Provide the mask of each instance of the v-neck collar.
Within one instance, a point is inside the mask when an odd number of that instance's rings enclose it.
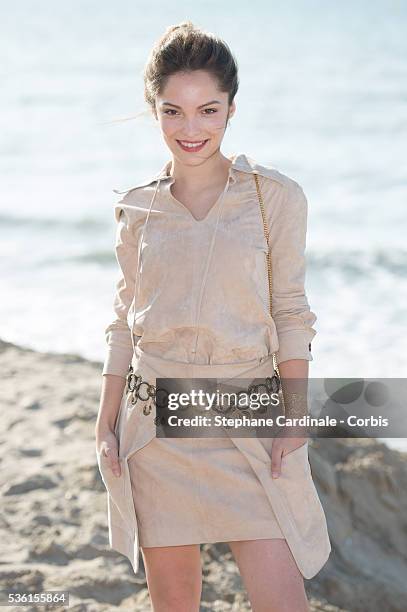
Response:
[[[164,187],[170,200],[188,214],[193,222],[197,224],[206,222],[216,211],[221,205],[227,191],[230,183],[235,183],[237,179],[235,175],[235,169],[236,155],[232,155],[231,158],[232,163],[229,169],[227,181],[223,190],[215,202],[204,217],[199,219],[196,218],[188,207],[187,207],[174,196],[171,191],[171,185],[175,182],[175,178],[171,175],[168,174],[171,164],[171,160],[167,161],[163,167],[157,175],[155,180],[160,181],[160,186]]]
[[[168,196],[173,203],[178,206],[188,214],[191,218],[193,222],[197,224],[201,223],[205,223],[216,211],[222,204],[224,198],[228,189],[230,180],[236,180],[232,175],[229,169],[229,176],[223,190],[209,210],[203,218],[197,219],[192,213],[190,209],[181,202],[172,194],[171,189],[174,179],[170,181],[165,181],[163,185],[166,191]]]

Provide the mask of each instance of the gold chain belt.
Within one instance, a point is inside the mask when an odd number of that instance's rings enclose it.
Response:
[[[244,396],[249,397],[253,394],[261,392],[271,394],[279,393],[281,386],[281,381],[276,371],[272,377],[266,377],[264,383],[252,384],[245,389],[236,393],[236,402],[225,406],[213,404],[212,409],[221,414],[227,414],[232,417],[237,414],[251,416],[258,414],[264,414],[267,410],[268,406],[261,406],[255,410],[248,407],[239,407],[239,399]],[[143,414],[147,416],[151,413],[152,407],[156,405],[157,397],[160,391],[166,393],[165,389],[157,389],[156,386],[144,380],[141,375],[135,374],[132,365],[130,364],[126,380],[125,392],[131,396],[131,404],[136,404],[138,400],[145,402],[143,409]]]

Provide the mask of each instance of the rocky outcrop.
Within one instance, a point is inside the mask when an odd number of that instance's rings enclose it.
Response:
[[[329,601],[355,612],[401,612],[407,610],[407,454],[390,448],[378,441],[366,438],[352,439],[315,439],[310,442],[309,455],[313,477],[326,513],[332,548],[330,558],[326,565],[312,581],[312,587]]]

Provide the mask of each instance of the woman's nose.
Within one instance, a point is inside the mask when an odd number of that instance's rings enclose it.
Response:
[[[200,119],[194,118],[189,119],[185,119],[184,122],[182,132],[184,140],[198,140],[202,135],[202,128]]]

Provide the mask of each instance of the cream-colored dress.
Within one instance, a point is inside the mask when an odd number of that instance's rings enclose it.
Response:
[[[131,361],[136,374],[155,385],[157,377],[198,378],[259,378],[273,375],[272,353],[276,353],[277,364],[290,359],[312,360],[311,347],[316,317],[310,309],[304,289],[307,200],[299,184],[271,167],[258,165],[244,154],[234,156],[223,193],[204,219],[199,220],[171,194],[170,161],[157,176],[130,189],[115,206],[117,226],[116,254],[120,268],[114,303],[116,318],[106,329],[107,353],[102,373],[126,376]],[[265,538],[285,538],[304,577],[312,577],[324,565],[331,551],[325,517],[309,469],[308,442],[283,458],[281,477],[272,480],[269,464],[273,438],[235,438],[228,433],[222,438],[158,438],[154,411],[143,413],[144,402],[139,399],[134,406],[124,393],[115,427],[122,461],[122,477],[115,477],[97,452],[99,467],[108,492],[109,537],[111,546],[129,558],[136,573],[139,566],[139,546],[161,546]],[[273,317],[269,314],[267,275],[265,257],[267,250],[253,172],[258,172],[271,235],[273,271]]]

